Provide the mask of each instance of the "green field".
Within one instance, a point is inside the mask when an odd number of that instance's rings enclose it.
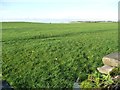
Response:
[[[86,80],[89,74],[93,74],[97,72],[96,68],[103,65],[102,61],[102,57],[109,53],[118,51],[118,28],[117,23],[76,23],[60,24],[30,23],[26,23],[20,22],[22,23],[10,22],[3,22],[2,25],[2,51],[3,49],[2,56],[3,63],[2,67],[3,79],[7,80],[13,87],[21,87],[42,88],[47,88],[54,87],[52,88],[62,87],[66,87],[71,88],[78,77],[80,78],[80,83],[85,80]]]

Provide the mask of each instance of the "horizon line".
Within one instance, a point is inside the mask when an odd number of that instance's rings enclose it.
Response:
[[[13,22],[14,23],[15,22],[20,23],[18,22],[22,23],[20,22],[28,23],[26,22],[31,23],[77,23],[84,22],[82,23],[87,22],[92,23],[105,22],[118,22],[120,21],[112,20],[83,20],[79,21],[72,21],[60,22],[50,22],[38,21],[0,21],[0,23]]]

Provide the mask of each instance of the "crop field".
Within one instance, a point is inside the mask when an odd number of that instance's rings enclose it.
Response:
[[[99,73],[96,68],[103,65],[102,61],[102,57],[109,53],[118,51],[118,28],[117,23],[68,23],[64,24],[46,23],[42,23],[18,22],[3,22],[2,25],[2,58],[3,62],[2,67],[2,71],[3,79],[7,80],[10,84],[10,85],[14,87],[21,88],[19,87],[25,88],[29,87],[34,88],[55,88],[64,87],[71,88],[78,77],[80,78],[79,83],[80,83],[85,80],[86,80],[89,74],[94,74],[95,72]]]

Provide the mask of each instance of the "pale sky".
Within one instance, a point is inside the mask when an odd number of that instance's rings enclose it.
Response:
[[[0,0],[0,21],[35,21],[52,22],[60,22],[65,21],[82,20],[90,20],[92,21],[99,20],[103,21],[102,20],[108,21],[106,20],[117,21],[118,19],[118,1],[120,0]]]

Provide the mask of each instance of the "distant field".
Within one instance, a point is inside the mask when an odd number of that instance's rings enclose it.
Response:
[[[118,50],[118,31],[117,23],[79,23],[59,24],[55,24],[33,23],[15,23],[11,22],[7,23],[3,22],[2,26],[3,34],[2,32],[3,38],[2,42],[3,44],[3,51],[2,55],[3,61],[2,69],[3,75],[3,79],[7,80],[13,87],[23,87],[42,88],[47,87],[45,88],[54,87],[52,88],[61,87],[73,87],[73,84],[79,76],[81,82],[86,79],[87,79],[88,74],[91,74],[95,72],[97,67],[102,65],[103,64],[101,60],[103,56],[112,52],[114,52]]]

